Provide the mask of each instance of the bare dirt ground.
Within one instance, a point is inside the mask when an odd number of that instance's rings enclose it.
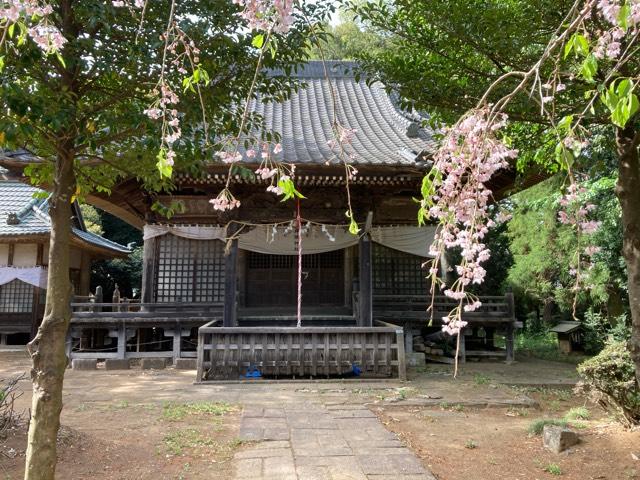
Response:
[[[509,389],[519,394],[524,394],[535,402],[535,406],[527,407],[523,405],[474,407],[472,401],[452,402],[444,396],[436,406],[437,399],[430,400],[429,405],[421,405],[410,396],[401,402],[373,407],[374,412],[388,429],[398,434],[439,480],[548,479],[557,477],[569,480],[605,479],[610,480],[640,479],[640,430],[632,431],[623,428],[600,408],[583,397],[574,394],[570,386],[576,379],[571,366],[549,362],[531,361],[514,365],[512,370],[487,363],[468,365],[461,377],[466,399],[475,398],[469,390],[478,389],[478,398],[482,397],[482,386],[499,389],[505,387],[496,384],[496,380],[514,384]],[[558,455],[545,450],[540,436],[529,433],[532,424],[541,419],[564,419],[568,412],[574,407],[585,407],[589,415],[588,419],[568,420],[569,426],[579,433],[581,441],[578,445]],[[441,368],[434,367],[420,376],[418,381],[428,383],[429,376],[444,374]],[[546,377],[549,385],[542,386]]]
[[[123,400],[110,405],[100,406],[82,404],[71,408],[67,408],[63,416],[63,426],[59,436],[59,460],[56,478],[65,479],[145,480],[149,479],[196,479],[229,478],[231,470],[230,460],[236,449],[242,446],[237,440],[240,408],[225,404],[201,403],[186,407],[183,403],[172,405],[159,405],[151,403],[131,404]],[[0,440],[0,479],[22,479],[26,436],[26,428],[20,428],[10,434],[6,441]],[[190,413],[186,415],[176,414],[185,408]],[[223,413],[207,413],[206,410],[218,410]]]
[[[575,367],[569,364],[524,359],[513,365],[485,362],[463,365],[459,379],[453,380],[449,366],[429,366],[414,372],[407,383],[391,381],[365,382],[351,381],[235,384],[193,385],[194,372],[169,370],[145,372],[135,369],[117,372],[97,371],[90,372],[68,371],[65,380],[64,403],[57,478],[66,480],[85,479],[119,480],[232,478],[234,452],[246,448],[238,439],[240,412],[244,406],[265,406],[307,402],[366,405],[378,415],[388,429],[397,433],[439,480],[532,479],[555,479],[554,472],[567,479],[640,479],[640,461],[633,459],[632,454],[640,455],[640,432],[626,432],[595,406],[572,394],[569,388],[576,380]],[[566,454],[555,455],[543,450],[540,437],[528,435],[527,429],[534,420],[542,418],[562,418],[571,407],[587,405],[591,418],[576,423],[583,441]],[[21,479],[26,441],[24,430],[17,430],[0,442],[0,480]],[[0,378],[27,371],[29,363],[25,352],[0,352]],[[30,383],[26,380],[19,384],[25,393],[16,406],[28,410]]]

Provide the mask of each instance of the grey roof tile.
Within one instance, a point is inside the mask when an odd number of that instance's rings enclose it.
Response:
[[[419,128],[417,137],[408,137],[407,130],[414,121],[415,115],[400,111],[385,90],[384,86],[378,82],[368,85],[364,78],[357,81],[353,73],[355,64],[348,62],[327,62],[328,79],[325,74],[322,62],[308,62],[294,75],[304,83],[302,87],[284,102],[263,102],[259,99],[253,102],[251,108],[264,117],[265,128],[280,133],[283,150],[278,159],[287,163],[304,164],[321,164],[338,159],[326,143],[333,137],[332,126],[334,117],[341,126],[357,130],[349,149],[354,157],[350,162],[356,164],[417,166],[419,161],[424,161],[424,156],[434,152],[435,144],[430,131],[424,128]],[[335,113],[332,91],[336,98]]]
[[[35,187],[16,181],[0,181],[0,236],[30,235],[49,234],[51,230],[48,196],[44,197],[36,194],[47,194]],[[128,248],[97,235],[74,227],[72,231],[74,235],[83,240],[94,245],[121,253],[131,253]],[[11,213],[17,214],[19,222],[15,225],[8,224],[7,219]]]

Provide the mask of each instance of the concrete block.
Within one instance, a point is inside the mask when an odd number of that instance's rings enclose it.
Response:
[[[553,425],[545,425],[543,431],[543,444],[545,448],[555,453],[559,453],[577,444],[579,440],[577,433],[565,427]]]
[[[166,368],[166,358],[155,358],[151,357],[149,358],[143,358],[141,361],[141,370],[155,369],[159,369],[158,370]]]
[[[72,370],[96,370],[97,366],[97,359],[72,359]]]
[[[130,369],[130,361],[127,359],[105,359],[105,370],[126,370]]]
[[[176,369],[185,370],[195,370],[197,367],[197,359],[193,358],[177,358],[175,361],[175,367]]]
[[[426,360],[425,353],[419,352],[415,352],[411,353],[406,353],[406,361],[408,366],[410,367],[425,366]]]

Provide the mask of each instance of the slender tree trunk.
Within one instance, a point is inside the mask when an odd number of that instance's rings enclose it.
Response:
[[[64,147],[59,149],[56,162],[54,186],[50,201],[51,231],[48,274],[48,285],[44,318],[35,337],[27,346],[32,359],[31,375],[33,386],[32,415],[29,427],[26,457],[25,480],[54,480],[56,460],[56,442],[62,406],[63,377],[67,364],[65,349],[65,342],[71,314],[70,305],[71,285],[69,275],[69,247],[71,227],[71,201],[76,188],[73,167],[73,149]]]
[[[619,158],[619,177],[616,191],[622,208],[623,234],[623,252],[627,267],[628,275],[628,287],[629,299],[632,322],[632,335],[628,345],[636,367],[636,378],[640,385],[640,161],[638,151],[640,140],[640,133],[629,124],[628,128],[617,130],[617,146]]]

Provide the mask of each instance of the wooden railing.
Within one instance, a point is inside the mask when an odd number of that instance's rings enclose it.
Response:
[[[125,359],[129,358],[162,357],[172,358],[195,357],[196,351],[185,351],[181,349],[182,338],[190,335],[192,330],[206,323],[214,325],[222,322],[223,302],[201,303],[137,303],[125,302],[113,303],[75,302],[71,304],[72,310],[71,326],[68,334],[67,353],[70,358]],[[150,351],[130,351],[132,347],[127,345],[128,341],[135,336],[140,339],[140,329],[161,328],[166,339],[152,343],[168,344],[170,348],[163,350],[154,349]],[[117,339],[115,347],[94,350],[82,348],[80,340],[85,332],[91,329],[108,330],[108,337]]]
[[[199,328],[197,382],[220,380],[237,379],[251,369],[257,369],[265,376],[313,377],[350,374],[356,366],[364,376],[394,376],[406,380],[406,371],[403,330],[395,326],[381,322],[375,327],[216,327],[210,323]]]
[[[521,323],[516,321],[514,307],[514,300],[512,292],[508,292],[503,296],[481,296],[477,299],[483,304],[478,309],[472,312],[463,312],[462,317],[469,325],[464,329],[460,341],[460,357],[463,362],[467,356],[488,356],[495,357],[504,356],[507,361],[512,361],[514,357],[515,330],[521,327]],[[411,337],[415,334],[433,318],[432,326],[441,326],[442,318],[447,315],[458,305],[457,301],[448,297],[439,295],[434,298],[433,305],[433,314],[427,309],[432,305],[431,298],[427,295],[386,295],[374,294],[373,299],[373,315],[375,319],[384,320],[405,327],[405,334],[408,339],[410,349]],[[465,341],[466,334],[471,335],[474,328],[481,327],[504,334],[506,345],[504,349],[491,348],[487,350],[466,350]]]
[[[137,302],[103,303],[88,302],[78,303],[71,303],[72,311],[72,315],[74,319],[86,318],[119,318],[123,319],[130,318],[185,317],[204,317],[221,316],[224,302],[193,303],[141,303]]]
[[[399,321],[406,320],[428,320],[431,316],[431,312],[427,310],[431,305],[431,298],[426,295],[385,295],[375,294],[373,300],[374,318]],[[479,296],[482,306],[473,312],[463,312],[463,318],[471,323],[479,321],[486,323],[502,323],[515,321],[515,317],[513,305],[513,293],[508,293],[503,296]],[[445,296],[435,296],[433,304],[433,317],[436,324],[440,323],[440,319],[458,305],[457,301]]]

